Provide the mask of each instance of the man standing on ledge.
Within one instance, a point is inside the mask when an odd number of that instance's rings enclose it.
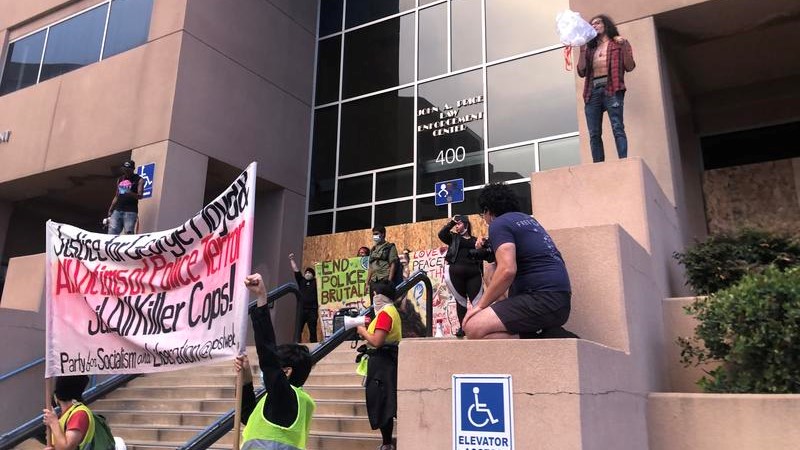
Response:
[[[504,183],[486,185],[480,192],[478,201],[482,217],[489,227],[489,238],[494,251],[496,266],[495,272],[479,301],[474,306],[467,301],[467,313],[461,324],[468,339],[497,338],[538,338],[540,333],[561,337],[569,336],[560,328],[567,320],[570,313],[571,287],[564,260],[546,230],[532,217],[519,211],[519,201],[511,189]],[[500,300],[506,290],[510,290],[508,299]],[[563,333],[554,333],[557,329]]]
[[[134,161],[129,160],[122,163],[122,168],[123,174],[117,181],[116,192],[108,211],[109,221],[109,234],[119,235],[123,232],[126,234],[134,234],[138,217],[138,201],[142,196],[144,188],[144,181],[139,175],[134,172],[136,166]]]
[[[367,281],[367,288],[371,298],[374,290],[372,285],[376,282],[387,281],[394,282],[394,278],[398,269],[399,260],[397,250],[395,244],[386,241],[386,229],[382,226],[375,226],[372,231],[374,245],[371,249],[369,255],[369,261]]]
[[[581,48],[577,68],[578,75],[585,78],[584,92],[585,112],[593,162],[604,162],[604,148],[602,138],[602,112],[607,111],[611,125],[619,159],[627,158],[627,139],[624,127],[623,116],[624,97],[626,90],[624,82],[624,74],[633,70],[635,66],[630,43],[619,35],[616,25],[608,16],[598,15],[591,20],[591,24],[597,32],[597,36]]]

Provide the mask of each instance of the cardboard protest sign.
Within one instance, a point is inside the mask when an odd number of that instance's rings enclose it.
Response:
[[[361,309],[370,305],[369,294],[366,289],[366,281],[369,257],[353,257],[317,263],[315,267],[320,320],[322,324],[323,336],[328,337],[333,333],[333,317],[339,309],[347,307],[355,307]]]
[[[256,172],[256,164],[252,163],[223,193],[184,224],[171,230],[137,235],[111,235],[91,233],[69,225],[47,222],[46,293],[46,377],[81,374],[145,373],[183,369],[190,365],[209,363],[231,358],[245,350],[248,296],[243,279],[250,273]]]

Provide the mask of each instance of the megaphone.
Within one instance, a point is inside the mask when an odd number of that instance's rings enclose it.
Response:
[[[344,327],[347,330],[361,326],[366,326],[369,324],[370,320],[368,316],[359,316],[355,317],[345,316],[343,321]]]

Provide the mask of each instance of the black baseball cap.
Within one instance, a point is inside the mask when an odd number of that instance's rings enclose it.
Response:
[[[127,168],[134,169],[136,166],[135,162],[132,160],[127,160],[122,163],[122,167],[125,168]]]

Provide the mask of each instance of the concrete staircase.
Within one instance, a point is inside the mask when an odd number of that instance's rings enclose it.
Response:
[[[173,449],[182,445],[234,406],[235,391],[234,386],[235,378],[229,361],[220,364],[180,371],[142,376],[91,405],[94,411],[106,417],[115,435],[124,438],[129,450]],[[316,366],[306,384],[306,390],[318,403],[308,444],[308,450],[372,450],[381,444],[379,431],[371,431],[368,420],[361,377],[355,374],[355,353],[346,342]],[[230,449],[233,440],[232,431],[210,448],[219,449]],[[257,385],[261,385],[254,348],[249,350]]]

